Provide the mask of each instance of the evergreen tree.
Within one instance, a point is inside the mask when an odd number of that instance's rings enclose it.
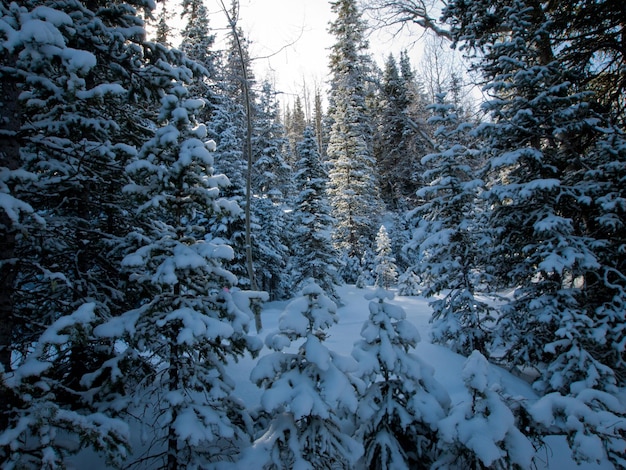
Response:
[[[198,111],[197,121],[204,123],[209,121],[217,100],[215,86],[211,81],[215,81],[218,55],[213,49],[215,42],[215,35],[210,33],[209,20],[209,14],[202,0],[182,0],[182,18],[186,20],[185,26],[181,32],[181,44],[180,48],[187,56],[205,69],[201,75],[195,78],[194,82],[188,86],[191,95],[206,100],[204,108]]]
[[[254,250],[252,238],[252,220],[253,216],[252,201],[253,133],[254,127],[255,97],[253,92],[255,80],[252,72],[247,40],[237,24],[238,12],[238,3],[233,0],[230,12],[226,12],[230,23],[229,43],[218,78],[221,86],[219,92],[221,100],[218,106],[221,110],[221,115],[218,119],[218,132],[222,131],[225,135],[218,135],[217,147],[225,149],[228,160],[218,158],[216,169],[228,174],[232,184],[230,188],[239,194],[233,194],[235,201],[244,209],[241,220],[232,220],[228,229],[231,236],[231,243],[237,256],[232,265],[233,271],[238,277],[240,284],[257,289],[254,273]],[[243,185],[237,181],[241,176]]]
[[[312,127],[307,127],[304,131],[304,138],[298,145],[298,154],[300,158],[297,163],[294,183],[299,192],[295,199],[295,206],[293,214],[293,246],[291,260],[292,277],[294,288],[300,291],[307,279],[312,278],[335,302],[337,298],[334,285],[339,284],[337,253],[333,247],[331,237],[333,222],[325,190],[328,178],[321,161]]]
[[[474,351],[466,361],[462,371],[462,377],[471,400],[463,400],[451,407],[446,417],[439,422],[438,439],[438,447],[441,453],[432,468],[440,469],[460,468],[532,468],[535,451],[531,442],[518,428],[516,417],[507,404],[501,387],[493,372],[489,370],[490,366],[486,359],[478,351]]]
[[[475,132],[488,159],[483,178],[488,185],[490,229],[496,236],[496,253],[490,253],[488,270],[501,281],[491,288],[515,288],[513,300],[502,309],[497,327],[510,364],[537,369],[536,389],[545,394],[536,417],[548,417],[535,427],[537,432],[566,434],[578,461],[606,457],[621,467],[624,437],[621,426],[606,430],[604,418],[623,423],[623,409],[613,397],[624,380],[624,306],[625,283],[623,190],[624,173],[623,102],[619,97],[624,81],[607,79],[623,76],[624,50],[613,47],[622,35],[623,6],[610,1],[561,3],[509,0],[498,2],[450,1],[442,13],[448,29],[421,10],[405,3],[381,1],[395,14],[402,14],[421,25],[451,39],[474,59],[474,67],[484,77],[484,91],[492,98],[484,105],[493,120],[478,126]]]
[[[167,7],[167,2],[161,2],[161,4],[156,21],[155,42],[159,43],[166,47],[171,47],[171,43],[170,41],[173,30],[170,24],[172,19],[169,11]]]
[[[228,290],[236,283],[236,277],[221,265],[233,256],[232,249],[207,231],[207,213],[227,213],[238,208],[230,201],[218,198],[219,189],[228,181],[223,175],[214,175],[209,150],[215,146],[213,142],[204,143],[207,133],[205,126],[196,124],[195,114],[203,105],[203,100],[189,98],[189,92],[181,82],[174,80],[162,97],[161,125],[126,170],[133,180],[124,190],[138,202],[138,228],[127,236],[130,249],[122,264],[143,300],[137,307],[97,328],[95,333],[104,338],[120,338],[126,346],[110,365],[130,364],[137,375],[138,387],[127,392],[141,400],[158,419],[159,428],[154,430],[166,450],[153,457],[169,468],[203,468],[215,459],[227,459],[238,443],[248,440],[244,407],[232,395],[234,385],[225,369],[226,359],[260,347],[246,334],[250,317],[237,308]],[[125,365],[119,373],[126,375],[129,366]]]
[[[575,209],[583,200],[585,195],[576,181],[580,177],[569,167],[574,156],[566,145],[561,144],[562,133],[578,129],[584,133],[591,120],[587,94],[570,89],[570,73],[554,60],[549,51],[546,24],[532,16],[538,13],[520,2],[513,2],[512,6],[503,8],[504,23],[511,31],[510,37],[494,41],[492,53],[485,57],[482,67],[490,82],[487,88],[498,98],[487,102],[485,106],[494,115],[494,122],[479,127],[480,134],[485,140],[489,157],[487,177],[492,177],[488,193],[493,209],[490,215],[490,227],[497,235],[492,259],[498,275],[507,285],[518,286],[513,301],[505,307],[499,321],[499,331],[509,344],[507,357],[515,365],[555,364],[566,358],[570,347],[590,352],[596,348],[584,325],[594,314],[586,311],[584,291],[580,289],[578,281],[597,269],[597,258],[593,252],[591,239],[580,230]],[[594,369],[594,361],[590,355],[590,362],[582,369],[572,363],[542,370],[546,374],[538,385],[544,390],[567,390],[569,385]],[[561,336],[566,330],[573,341],[565,345]],[[498,59],[502,55],[516,59],[505,63]],[[592,379],[598,385],[605,380]]]
[[[591,1],[587,0],[578,0],[570,4],[552,3],[544,7],[552,22],[553,38],[558,45],[555,49],[559,51],[559,57],[567,68],[582,71],[577,83],[584,89],[593,91],[598,108],[607,116],[610,123],[623,131],[626,124],[626,67],[626,52],[621,45],[623,41],[623,18],[626,13],[626,6],[621,2],[614,0]],[[603,59],[598,61],[598,56]]]
[[[366,467],[372,469],[427,468],[435,458],[436,433],[439,420],[444,419],[450,400],[446,392],[433,376],[434,371],[411,351],[420,340],[419,334],[413,325],[406,320],[406,314],[403,308],[384,302],[393,298],[393,294],[379,288],[365,297],[370,300],[369,315],[361,330],[361,339],[355,345],[352,353],[360,366],[360,376],[365,384],[365,390],[360,399],[357,413],[358,423],[357,434],[364,442]]]
[[[302,101],[300,96],[296,96],[293,105],[293,109],[289,114],[289,119],[285,122],[286,130],[286,134],[289,142],[290,154],[293,157],[290,163],[293,167],[298,160],[297,151],[297,146],[304,136],[304,131],[307,124],[303,108],[302,107]]]
[[[404,121],[408,104],[408,98],[402,83],[394,56],[390,54],[385,62],[383,80],[381,86],[381,112],[378,132],[379,136],[378,143],[379,148],[376,156],[380,174],[380,180],[382,196],[389,207],[393,207],[393,202],[398,199],[399,192],[404,190],[402,183],[396,178],[398,169],[402,168],[402,174],[407,174],[405,165],[400,165],[400,160],[407,155],[406,148],[403,144],[406,136]]]
[[[265,389],[261,398],[262,407],[271,417],[268,429],[245,455],[241,463],[247,467],[265,468],[353,468],[362,454],[362,446],[342,430],[342,420],[357,409],[357,399],[350,374],[357,367],[354,362],[331,351],[323,344],[327,334],[326,330],[337,322],[336,306],[318,285],[312,282],[303,288],[301,295],[288,304],[279,320],[279,332],[266,337],[266,345],[275,351],[261,358],[251,373],[251,379]],[[293,343],[298,349],[294,352],[285,351]]]
[[[331,2],[332,11],[337,15],[335,21],[331,23],[330,31],[337,38],[330,55],[331,89],[329,114],[332,122],[327,150],[327,156],[330,164],[328,193],[334,217],[337,222],[333,236],[336,247],[351,259],[360,259],[367,248],[372,246],[376,231],[377,219],[382,207],[379,192],[372,147],[372,121],[368,113],[366,99],[369,92],[368,76],[371,72],[371,61],[367,55],[367,44],[365,38],[365,26],[355,0],[341,0]]]
[[[291,168],[283,157],[287,146],[284,129],[279,119],[279,109],[274,90],[269,82],[265,81],[256,107],[252,145],[254,154],[252,172],[252,190],[255,196],[251,199],[253,227],[251,236],[254,248],[254,264],[258,287],[268,292],[272,298],[282,297],[287,281],[284,277],[288,249],[285,243],[284,218],[283,205],[290,190]]]
[[[496,250],[490,254],[493,270],[505,286],[515,288],[513,299],[501,309],[497,328],[506,352],[505,359],[512,365],[535,368],[539,374],[534,387],[547,396],[558,395],[546,400],[559,413],[561,396],[565,402],[573,397],[589,406],[598,421],[608,413],[617,421],[623,418],[624,409],[614,408],[613,399],[622,363],[607,362],[607,358],[623,357],[615,348],[623,339],[623,328],[606,338],[605,327],[624,315],[605,305],[623,300],[624,277],[612,261],[606,264],[600,247],[613,245],[588,223],[588,215],[597,221],[610,214],[621,224],[620,215],[607,207],[599,208],[594,202],[600,195],[588,185],[591,173],[605,181],[599,193],[609,190],[614,198],[615,181],[608,183],[615,176],[586,170],[590,163],[612,166],[623,160],[623,146],[616,140],[609,154],[599,150],[607,135],[615,132],[606,117],[596,112],[592,93],[577,86],[585,71],[569,67],[558,55],[558,30],[542,4],[515,0],[501,5],[490,15],[480,15],[485,5],[456,2],[449,4],[444,16],[456,25],[455,35],[469,48],[479,51],[479,65],[487,82],[485,89],[494,97],[484,105],[494,120],[479,127],[477,133],[484,141],[484,148],[489,159],[485,172],[489,180],[490,228],[496,235]],[[601,442],[608,459],[620,464],[623,459],[618,450],[623,443],[623,430],[616,429],[606,433],[594,427],[586,430],[594,441]],[[597,448],[575,445],[574,456],[577,460],[597,458]],[[607,282],[607,272],[618,273],[616,283]],[[570,436],[569,424],[562,423],[561,432]],[[592,403],[586,398],[590,393],[598,399]]]
[[[245,250],[245,220],[244,211],[240,208],[245,202],[246,173],[247,169],[243,151],[245,139],[245,120],[243,107],[227,94],[220,94],[219,99],[208,126],[209,136],[216,141],[216,150],[214,156],[215,173],[228,173],[228,185],[222,189],[222,195],[234,204],[233,210],[225,212],[217,212],[208,215],[210,225],[214,228],[215,234],[223,237],[234,250],[234,258],[228,263],[229,269],[236,276],[241,287],[250,287],[246,265]]]
[[[381,225],[376,240],[376,256],[374,261],[376,277],[376,286],[387,289],[396,284],[397,278],[397,268],[395,264],[395,259],[392,254],[391,241],[384,225]]]
[[[284,155],[288,142],[285,136],[285,130],[279,119],[279,104],[276,98],[274,90],[269,82],[264,81],[255,113],[253,147],[254,154],[253,159],[252,188],[255,194],[268,197],[276,204],[284,203],[289,191],[289,185],[291,178],[291,167],[287,162]]]
[[[143,1],[107,4],[103,2],[51,1],[4,4],[0,8],[2,63],[2,100],[8,112],[2,157],[8,171],[2,171],[2,240],[8,240],[3,255],[2,291],[3,327],[0,343],[3,367],[0,459],[8,466],[63,465],[65,456],[89,445],[119,463],[124,456],[125,437],[122,424],[111,419],[118,413],[111,399],[106,370],[102,372],[99,384],[86,379],[113,354],[113,344],[96,340],[91,334],[92,326],[126,309],[132,301],[118,267],[122,254],[118,246],[130,223],[130,207],[121,189],[126,180],[122,167],[149,135],[159,88],[170,79],[166,70],[182,61],[181,55],[146,41],[139,10],[147,6]],[[54,438],[68,432],[71,439]],[[9,255],[11,268],[4,267]]]
[[[326,162],[327,133],[325,132],[324,121],[324,115],[322,105],[321,91],[317,88],[316,88],[314,100],[314,127],[318,145],[318,149],[322,161]]]
[[[467,356],[475,349],[487,355],[491,337],[490,329],[495,320],[489,303],[479,299],[476,294],[479,286],[488,284],[490,280],[483,268],[484,252],[491,249],[490,238],[481,228],[481,212],[478,199],[483,183],[476,175],[478,164],[476,150],[471,148],[471,138],[467,134],[473,123],[461,122],[454,105],[445,102],[445,95],[439,95],[437,104],[430,107],[434,115],[428,122],[438,126],[435,137],[439,150],[422,158],[428,169],[424,174],[424,179],[430,183],[416,193],[424,202],[409,214],[415,228],[409,249],[418,254],[419,262],[409,271],[416,272],[425,284],[424,295],[430,297],[442,294],[441,298],[431,301],[433,310],[431,334],[434,342],[448,344],[454,351]]]
[[[425,111],[407,55],[401,54],[402,75],[399,70],[394,56],[390,54],[385,64],[380,90],[380,110],[378,114],[378,124],[376,144],[376,156],[382,195],[385,202],[392,209],[405,209],[407,201],[415,201],[415,192],[421,185],[423,168],[420,160],[427,150],[420,133],[429,132],[422,117]]]
[[[258,288],[268,293],[271,299],[284,299],[289,288],[290,280],[285,272],[289,253],[288,238],[286,231],[287,222],[285,219],[283,206],[276,203],[266,196],[255,196],[252,200],[252,207],[253,213],[252,238],[255,249],[254,253],[255,257],[254,262],[255,272]]]

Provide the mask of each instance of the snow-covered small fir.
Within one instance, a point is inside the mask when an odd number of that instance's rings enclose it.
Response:
[[[261,400],[262,409],[269,415],[269,426],[254,442],[252,447],[245,451],[239,464],[259,468],[301,469],[330,468],[337,465],[343,468],[352,468],[363,452],[361,446],[351,435],[348,418],[356,411],[358,400],[353,379],[350,374],[356,370],[356,364],[352,359],[333,352],[325,346],[326,331],[337,322],[336,306],[318,285],[311,281],[302,290],[301,294],[287,305],[279,320],[279,331],[268,335],[265,341],[267,347],[274,350],[261,358],[251,374],[251,379],[264,388]]]
[[[364,383],[365,388],[360,397],[357,415],[357,434],[362,441],[365,449],[365,468],[386,469],[414,468],[418,465],[426,465],[435,459],[436,434],[439,421],[445,416],[450,400],[446,391],[434,378],[432,369],[412,351],[421,338],[415,326],[406,320],[406,314],[402,307],[385,302],[394,298],[393,294],[381,288],[366,296],[370,301],[368,318],[363,325],[361,332],[362,339],[355,344],[352,354],[359,363],[359,374]]]
[[[301,141],[297,143],[297,148],[299,159],[296,164],[296,172],[294,176],[294,185],[299,191],[295,198],[295,206],[292,218],[292,227],[293,239],[292,249],[293,253],[290,259],[290,264],[294,289],[298,292],[311,277],[331,298],[336,299],[335,287],[340,281],[338,273],[338,252],[333,248],[331,236],[333,227],[333,220],[330,214],[331,210],[326,195],[327,175],[320,157],[314,132],[311,127],[306,127]]]
[[[397,267],[392,252],[391,241],[384,225],[381,225],[376,238],[376,256],[374,260],[376,279],[375,284],[377,286],[386,289],[396,285],[398,275],[397,272]]]
[[[490,238],[481,227],[481,211],[478,199],[483,183],[476,176],[476,151],[470,147],[471,140],[467,132],[473,127],[470,123],[462,122],[454,105],[445,101],[445,94],[437,95],[438,102],[429,107],[433,115],[428,122],[437,126],[435,136],[438,150],[423,157],[422,162],[429,169],[422,175],[429,184],[419,189],[416,195],[424,200],[419,206],[409,213],[408,217],[414,226],[412,239],[406,247],[418,261],[407,270],[405,281],[412,281],[412,272],[417,272],[421,281],[425,284],[423,294],[432,298],[433,318],[432,341],[448,344],[452,350],[467,355],[476,349],[486,354],[491,335],[490,330],[493,319],[490,305],[477,295],[477,291],[488,278],[482,267],[483,255],[489,247]]]
[[[502,395],[502,389],[493,371],[484,356],[475,350],[466,361],[461,376],[471,398],[452,405],[445,419],[439,422],[438,441],[437,445],[440,452],[433,468],[440,469],[493,468],[531,468],[535,452],[531,441],[517,427],[518,421]]]

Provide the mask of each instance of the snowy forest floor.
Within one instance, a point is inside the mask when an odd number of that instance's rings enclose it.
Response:
[[[435,369],[435,378],[447,389],[452,403],[470,399],[460,374],[466,358],[442,346],[430,343],[430,323],[431,311],[428,300],[420,296],[396,296],[390,303],[401,306],[406,311],[407,317],[418,329],[422,339],[413,352]],[[369,315],[369,300],[365,299],[365,294],[374,290],[374,287],[358,288],[353,285],[346,285],[336,288],[343,305],[338,308],[339,322],[328,330],[329,335],[324,344],[331,350],[339,354],[350,355],[355,341],[359,340],[362,325]],[[540,450],[538,457],[542,460],[537,462],[539,469],[574,470],[610,469],[614,468],[609,462],[604,465],[586,464],[578,466],[569,457],[569,452],[561,438],[556,437],[550,441],[550,447]],[[248,357],[232,365],[231,375],[238,383],[237,392],[248,406],[253,407],[258,405],[262,391],[249,381],[249,374],[257,360]],[[528,383],[503,369],[492,366],[496,369],[503,387],[511,395],[532,399],[536,395]],[[263,340],[267,334],[277,330],[279,317],[289,301],[266,302],[262,314],[263,329],[260,335]],[[261,354],[269,350],[264,349]]]
[[[390,303],[400,306],[406,311],[407,317],[418,329],[421,339],[414,352],[425,362],[434,368],[436,378],[447,391],[453,404],[470,398],[460,376],[466,358],[451,351],[443,346],[431,344],[429,335],[431,310],[426,299],[420,296],[396,296]],[[324,344],[331,350],[342,355],[350,355],[354,344],[360,337],[361,328],[369,313],[369,301],[365,298],[365,294],[374,290],[374,287],[358,288],[353,285],[345,285],[336,288],[343,304],[338,309],[339,322],[328,330],[328,337]],[[569,456],[569,452],[562,437],[553,437],[546,448],[539,450],[536,461],[538,469],[563,470],[606,470],[615,468],[609,463],[576,465]],[[237,383],[236,394],[251,410],[259,406],[262,390],[256,387],[250,380],[250,373],[258,360],[247,356],[229,365],[228,373]],[[512,396],[533,399],[536,395],[528,383],[504,370],[492,365],[504,389]],[[264,304],[262,315],[263,329],[260,334],[262,341],[270,333],[278,329],[278,319],[289,301],[275,301]],[[106,469],[104,462],[95,462],[93,453],[88,451],[74,458],[69,468],[97,470]],[[260,352],[261,356],[269,351],[266,347]],[[140,465],[133,468],[145,468]]]

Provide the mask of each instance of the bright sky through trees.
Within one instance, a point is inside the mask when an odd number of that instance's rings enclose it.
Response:
[[[328,70],[328,53],[334,39],[328,32],[329,22],[333,20],[329,0],[240,0],[240,25],[251,43],[251,54],[255,59],[254,63],[257,79],[269,78],[275,82],[277,91],[290,95],[302,94],[304,80],[310,90],[317,85],[325,89]],[[412,62],[416,64],[421,54],[418,47],[410,48],[419,37],[419,31],[409,37],[405,32],[401,37],[393,37],[390,31],[377,31],[369,38],[371,54],[381,67],[389,53],[399,56],[401,49],[409,48]],[[219,0],[205,0],[210,12],[213,27],[218,28],[225,24],[225,17]],[[230,2],[225,2],[228,8]]]

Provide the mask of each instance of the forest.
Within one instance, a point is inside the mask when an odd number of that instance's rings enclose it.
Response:
[[[203,0],[169,0],[158,8],[155,0],[1,0],[0,13],[0,465],[3,469],[72,468],[71,458],[86,453],[109,468],[192,469],[539,469],[534,453],[559,435],[575,462],[626,469],[626,3],[621,0],[329,0],[334,17],[327,27],[335,42],[328,54],[328,84],[282,104],[271,81],[256,78],[245,32],[238,23],[239,1],[221,5],[229,27],[222,47]],[[469,400],[454,404],[426,361],[413,353],[421,335],[394,298],[424,296],[431,310],[429,341],[467,359],[463,374]],[[432,62],[417,68],[405,50],[377,65],[367,47],[371,28],[419,26],[431,40],[463,57],[463,68],[440,74],[438,49],[430,50]],[[369,306],[349,358],[328,347],[329,330],[345,302],[343,285],[367,289]],[[236,392],[233,364],[243,359],[256,361],[248,380],[263,390],[260,409],[251,409]],[[526,401],[490,381],[490,368],[502,369],[526,381],[538,398]],[[265,331],[263,313],[266,302],[285,302],[275,331]],[[149,451],[137,456],[136,440],[152,441]],[[479,102],[468,99],[469,87],[481,91]],[[183,26],[174,34],[173,17]]]

